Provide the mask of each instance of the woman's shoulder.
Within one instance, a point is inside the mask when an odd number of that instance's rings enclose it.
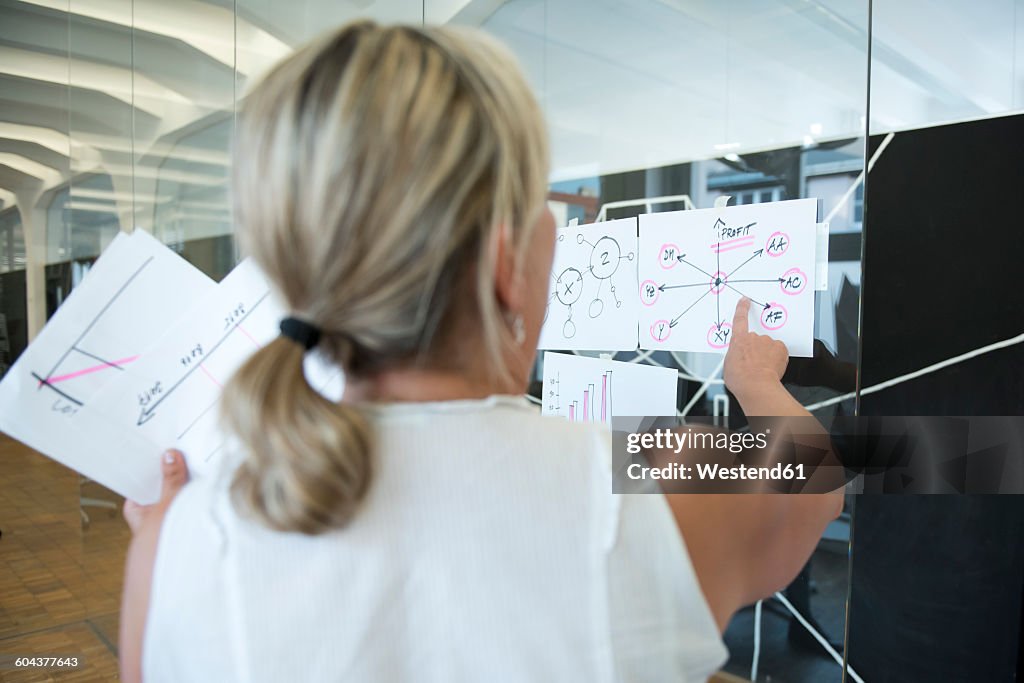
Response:
[[[371,407],[368,411],[383,435],[432,433],[432,442],[449,437],[468,445],[482,440],[493,446],[506,446],[522,451],[528,446],[530,451],[556,449],[573,451],[582,450],[591,451],[597,448],[610,450],[611,434],[607,426],[599,422],[573,422],[560,415],[543,415],[539,406],[521,397],[505,396],[493,396],[483,399],[411,404],[392,404]]]

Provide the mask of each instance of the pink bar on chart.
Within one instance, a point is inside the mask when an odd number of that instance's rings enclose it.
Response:
[[[584,389],[583,414],[583,421],[587,422],[590,414],[589,409],[589,391]]]
[[[570,405],[569,408],[569,418],[571,422],[576,420],[575,419],[575,410],[574,405]]]
[[[601,421],[606,423],[607,419],[606,409],[607,387],[607,375],[603,373],[602,378],[602,387],[601,410]]]

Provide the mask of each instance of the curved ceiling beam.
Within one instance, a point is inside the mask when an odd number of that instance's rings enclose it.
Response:
[[[275,36],[241,19],[237,19],[231,10],[195,0],[176,0],[172,2],[149,3],[132,11],[125,11],[125,3],[117,0],[77,0],[69,5],[68,0],[22,0],[28,3],[55,10],[95,19],[181,40],[227,66],[235,67],[236,41],[262,56],[274,60],[290,52],[290,47]]]
[[[143,75],[133,72],[129,69],[75,59],[69,63],[68,58],[12,47],[0,46],[0,73],[23,78],[101,92],[155,116],[162,117],[169,105],[177,107],[192,104],[189,99],[170,89],[160,85]]]

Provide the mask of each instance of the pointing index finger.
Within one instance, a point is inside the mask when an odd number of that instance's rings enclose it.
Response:
[[[750,301],[747,297],[742,297],[737,304],[733,321],[733,335],[742,334],[749,331],[748,313],[750,308]]]

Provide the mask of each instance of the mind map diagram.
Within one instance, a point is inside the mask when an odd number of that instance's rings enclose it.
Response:
[[[602,350],[635,349],[637,345],[636,300],[632,293],[637,277],[637,245],[636,218],[569,226],[558,231],[546,313],[538,348],[585,350]]]
[[[813,276],[815,204],[812,199],[771,204],[646,215],[640,218],[639,300],[641,304],[640,346],[646,348],[724,353],[731,341],[733,312],[741,296],[751,300],[752,331],[784,340],[794,356],[809,353],[813,322]]]

